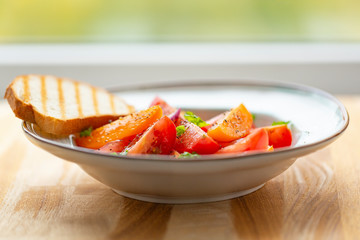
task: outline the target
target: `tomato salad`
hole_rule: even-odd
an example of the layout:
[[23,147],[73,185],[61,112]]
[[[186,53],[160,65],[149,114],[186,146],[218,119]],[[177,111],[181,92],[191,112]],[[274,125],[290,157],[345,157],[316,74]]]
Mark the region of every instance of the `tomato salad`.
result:
[[177,158],[186,157],[196,157],[200,155],[217,154],[229,154],[260,151],[272,151],[277,148],[287,147],[291,145],[292,141],[292,133],[288,126],[288,122],[275,122],[270,126],[260,127],[256,127],[253,122],[254,117],[243,104],[206,121],[203,120],[192,112],[184,112],[171,106],[162,99],[157,96],[147,109],[128,115],[94,130],[92,128],[86,129],[76,136],[75,141],[78,146],[93,149],[99,151],[118,155],[153,154],[172,155]]

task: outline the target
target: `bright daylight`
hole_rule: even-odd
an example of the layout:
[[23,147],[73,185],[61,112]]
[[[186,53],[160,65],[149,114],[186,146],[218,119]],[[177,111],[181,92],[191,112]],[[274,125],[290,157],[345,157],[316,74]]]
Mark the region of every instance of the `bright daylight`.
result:
[[68,240],[87,239],[172,240],[195,239],[218,240],[262,239],[266,240],[309,239],[356,240],[360,234],[360,156],[357,137],[360,133],[360,2],[353,0],[312,1],[306,0],[290,0],[136,1],[66,0],[62,1],[27,0],[0,0],[0,156],[0,239],[64,239]]

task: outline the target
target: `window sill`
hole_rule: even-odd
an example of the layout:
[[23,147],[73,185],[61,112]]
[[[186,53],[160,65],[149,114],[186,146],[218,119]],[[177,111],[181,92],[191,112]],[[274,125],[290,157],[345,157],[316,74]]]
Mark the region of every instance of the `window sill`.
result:
[[0,94],[3,94],[6,85],[17,75],[33,73],[49,74],[78,79],[98,85],[100,80],[102,86],[107,87],[122,84],[128,82],[190,81],[194,79],[206,80],[223,79],[254,79],[293,82],[311,85],[335,93],[360,93],[360,44],[351,43],[347,44],[333,43],[320,44],[316,43],[264,43],[214,44],[198,43],[180,44],[168,44],[67,44],[55,45],[51,44],[33,45],[0,45]]

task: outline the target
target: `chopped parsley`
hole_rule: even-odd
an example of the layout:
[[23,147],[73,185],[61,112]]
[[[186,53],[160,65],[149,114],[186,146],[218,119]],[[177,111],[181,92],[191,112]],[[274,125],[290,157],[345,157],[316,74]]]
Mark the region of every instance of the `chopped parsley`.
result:
[[204,121],[199,117],[193,113],[189,111],[184,114],[184,116],[185,118],[192,123],[193,123],[201,128],[202,127],[209,125],[209,124]]
[[196,158],[201,156],[195,152],[191,153],[187,152],[183,152],[185,153],[180,154],[179,158]]
[[178,125],[180,126],[176,127],[176,136],[179,137],[183,134],[185,133],[183,132],[185,132],[187,128],[186,129],[184,125]]
[[89,129],[84,129],[84,130],[80,132],[80,137],[86,137],[90,136],[93,129],[92,127],[87,128]]
[[256,115],[255,114],[251,114],[252,116],[252,120],[255,121],[256,117]]
[[290,123],[290,121],[285,121],[287,122],[282,121],[278,121],[277,123],[276,121],[272,123],[272,126],[281,125],[286,124],[286,125]]

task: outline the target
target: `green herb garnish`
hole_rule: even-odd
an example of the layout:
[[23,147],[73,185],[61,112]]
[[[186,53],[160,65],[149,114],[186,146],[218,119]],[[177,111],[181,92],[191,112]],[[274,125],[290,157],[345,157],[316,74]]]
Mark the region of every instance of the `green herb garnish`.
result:
[[287,122],[281,121],[277,121],[279,122],[273,122],[272,125],[273,126],[286,124],[286,125],[290,123],[290,121],[285,121]]
[[186,129],[184,125],[178,125],[180,126],[176,127],[176,136],[179,137],[183,134],[185,133],[183,132],[185,132],[187,128]]
[[124,151],[119,153],[119,155],[127,155],[128,154],[128,150],[126,150]]
[[89,129],[84,129],[84,130],[80,132],[80,137],[86,137],[90,136],[93,129],[92,127],[87,128]]
[[195,152],[191,153],[187,152],[185,152],[181,154],[180,155],[178,158],[196,158],[201,156]]
[[192,123],[193,123],[201,128],[202,127],[209,125],[209,124],[204,121],[199,117],[197,116],[193,113],[188,111],[184,115],[185,118]]
[[256,115],[255,114],[251,114],[252,116],[252,120],[255,121],[256,117]]
[[111,152],[110,155],[114,155],[116,156],[119,155],[115,152]]

